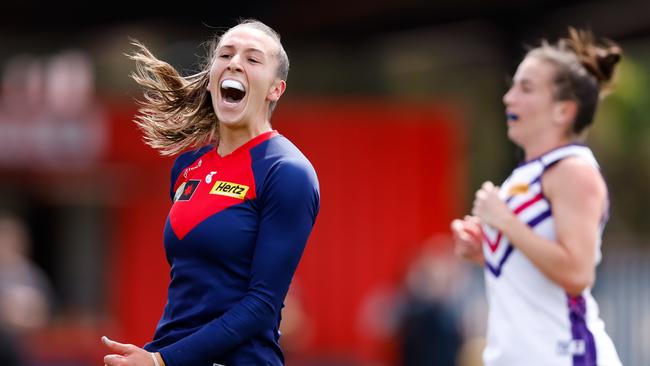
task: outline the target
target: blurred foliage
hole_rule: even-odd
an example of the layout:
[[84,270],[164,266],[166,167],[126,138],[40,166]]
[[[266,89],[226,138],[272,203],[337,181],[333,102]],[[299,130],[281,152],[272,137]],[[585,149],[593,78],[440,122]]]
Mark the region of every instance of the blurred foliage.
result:
[[634,47],[627,51],[618,71],[617,79],[612,92],[602,103],[590,137],[608,183],[612,204],[609,230],[618,237],[628,237],[638,235],[647,240],[650,235],[650,227],[646,210],[650,205],[650,130],[650,49],[646,47]]

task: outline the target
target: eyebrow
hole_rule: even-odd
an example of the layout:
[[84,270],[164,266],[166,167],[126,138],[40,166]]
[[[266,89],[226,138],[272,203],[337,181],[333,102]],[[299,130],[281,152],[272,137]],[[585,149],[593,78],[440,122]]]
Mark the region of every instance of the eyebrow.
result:
[[[257,48],[251,47],[247,47],[249,48],[244,49],[244,52],[256,52],[264,54],[265,53],[261,50]],[[223,45],[218,48],[224,49],[223,48],[231,49],[235,49],[236,47],[232,45]]]
[[526,78],[521,78],[523,79],[513,79],[513,84],[518,83],[516,84],[527,85],[534,85],[534,84],[531,80]]

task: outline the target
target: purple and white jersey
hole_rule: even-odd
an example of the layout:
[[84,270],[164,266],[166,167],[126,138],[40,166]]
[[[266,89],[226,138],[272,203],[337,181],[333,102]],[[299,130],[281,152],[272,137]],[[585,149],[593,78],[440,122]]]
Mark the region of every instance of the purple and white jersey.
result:
[[[616,366],[621,364],[612,341],[606,333],[603,321],[599,318],[597,305],[588,288],[579,297],[571,297],[563,289],[540,272],[524,254],[514,248],[506,236],[487,225],[483,225],[484,239],[485,275],[489,309],[487,337],[483,360],[486,366],[534,365],[547,366]],[[534,160],[522,164],[516,168],[501,186],[499,194],[519,219],[528,224],[535,233],[550,240],[557,240],[551,204],[543,194],[541,180],[545,170],[562,159],[571,156],[583,158],[598,169],[598,164],[589,148],[581,145],[567,145],[551,151]],[[596,247],[597,253],[595,266],[601,261],[600,239]]]

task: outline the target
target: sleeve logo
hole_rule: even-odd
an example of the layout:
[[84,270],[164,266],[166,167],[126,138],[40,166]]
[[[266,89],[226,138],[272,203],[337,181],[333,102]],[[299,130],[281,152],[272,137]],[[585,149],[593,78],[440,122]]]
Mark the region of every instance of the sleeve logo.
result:
[[245,185],[230,182],[222,181],[216,181],[209,193],[212,194],[221,195],[240,199],[244,199],[246,194],[250,187]]

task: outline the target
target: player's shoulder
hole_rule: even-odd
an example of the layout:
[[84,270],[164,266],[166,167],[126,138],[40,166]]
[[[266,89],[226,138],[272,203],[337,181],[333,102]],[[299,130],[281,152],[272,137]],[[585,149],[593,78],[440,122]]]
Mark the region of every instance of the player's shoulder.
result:
[[300,168],[309,170],[313,170],[313,166],[309,160],[295,144],[283,135],[277,135],[261,144],[262,145],[253,149],[256,151],[252,151],[253,157],[256,160],[264,160],[275,166],[284,166],[296,168]]
[[177,156],[172,166],[171,173],[173,181],[180,173],[184,169],[191,165],[212,149],[214,145],[206,145],[199,148],[183,152]]
[[271,153],[286,156],[298,156],[305,157],[296,145],[286,137],[283,135],[279,134],[271,138],[266,141],[267,147]]
[[550,169],[545,173],[544,180],[545,186],[555,191],[567,192],[567,194],[580,196],[585,195],[596,195],[600,196],[606,193],[606,186],[603,178],[599,170],[589,161],[579,156],[569,156],[559,161]]
[[295,144],[283,135],[276,135],[251,151],[256,171],[263,173],[261,183],[267,187],[275,186],[278,187],[294,187],[298,185],[310,186],[318,190],[319,183],[316,171],[309,160]]
[[196,149],[186,151],[178,155],[175,160],[174,164],[185,165],[190,165],[208,152],[215,146],[213,145],[206,145],[200,147]]
[[550,176],[557,176],[579,182],[598,180],[602,179],[598,168],[590,161],[580,156],[568,156],[556,162],[546,173]]

